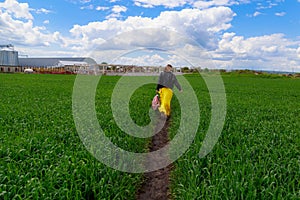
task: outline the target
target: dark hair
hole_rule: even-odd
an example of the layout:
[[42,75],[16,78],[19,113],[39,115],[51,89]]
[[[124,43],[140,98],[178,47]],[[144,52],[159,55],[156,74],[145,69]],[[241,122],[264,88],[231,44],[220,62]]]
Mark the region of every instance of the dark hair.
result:
[[172,65],[171,64],[167,64],[167,66],[172,68]]

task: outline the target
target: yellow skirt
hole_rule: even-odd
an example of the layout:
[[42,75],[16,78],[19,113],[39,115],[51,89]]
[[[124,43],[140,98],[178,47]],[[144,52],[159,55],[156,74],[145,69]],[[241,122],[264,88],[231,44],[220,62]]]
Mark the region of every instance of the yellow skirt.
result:
[[162,88],[159,90],[160,98],[160,105],[159,110],[160,112],[165,114],[166,116],[170,116],[171,110],[171,100],[173,95],[173,91],[169,88]]

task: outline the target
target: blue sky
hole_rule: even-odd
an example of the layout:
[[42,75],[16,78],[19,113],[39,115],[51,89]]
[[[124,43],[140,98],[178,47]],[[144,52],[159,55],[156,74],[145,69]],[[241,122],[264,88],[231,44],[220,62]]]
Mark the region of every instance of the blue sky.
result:
[[[119,62],[130,64],[163,66],[167,63],[171,63],[176,66],[183,66],[187,65],[228,69],[256,69],[300,71],[300,0],[271,0],[267,1],[231,0],[131,0],[127,1],[115,0],[45,0],[41,1],[33,0],[6,0],[0,2],[0,44],[14,44],[19,54],[32,57],[75,56],[91,56],[98,62]],[[168,56],[163,52],[168,52]]]

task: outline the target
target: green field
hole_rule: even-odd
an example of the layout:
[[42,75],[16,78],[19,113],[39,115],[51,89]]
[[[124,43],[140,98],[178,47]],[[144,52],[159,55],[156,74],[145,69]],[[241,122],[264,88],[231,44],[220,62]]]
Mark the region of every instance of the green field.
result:
[[199,79],[190,76],[190,81],[195,87],[195,91],[199,91],[200,106],[204,117],[201,122],[195,143],[183,157],[176,162],[176,167],[173,176],[173,194],[180,199],[296,199],[300,199],[300,93],[300,80],[270,76],[240,75],[223,75],[227,98],[227,114],[224,128],[217,144],[209,155],[202,160],[197,157],[205,132],[208,126],[205,116],[209,116],[209,98],[207,91],[203,91],[204,83],[198,85]]
[[[209,92],[202,78],[196,75],[187,75],[186,77],[193,87],[199,100],[200,114],[200,125],[194,142],[186,153],[175,162],[174,170],[171,175],[171,191],[174,199],[300,199],[300,79],[275,76],[257,76],[250,74],[233,74],[222,74],[226,91],[227,101],[227,113],[224,128],[218,142],[211,153],[204,158],[200,159],[198,153],[209,125],[211,108]],[[105,166],[96,160],[85,148],[76,132],[72,112],[72,91],[76,76],[70,75],[8,74],[0,74],[0,199],[135,199],[136,192],[142,181],[142,174],[132,174],[118,171]],[[122,132],[115,123],[111,112],[110,103],[112,91],[119,77],[102,76],[100,83],[103,87],[98,87],[96,97],[96,110],[100,126],[105,130],[105,134],[117,145],[127,150],[137,152],[145,152],[150,139],[142,139],[134,138]],[[145,125],[149,123],[149,108],[155,87],[153,83],[137,89],[130,101],[130,113],[133,121],[140,125]],[[172,123],[170,129],[171,139],[175,134],[180,122],[179,104],[175,96],[173,103]]]

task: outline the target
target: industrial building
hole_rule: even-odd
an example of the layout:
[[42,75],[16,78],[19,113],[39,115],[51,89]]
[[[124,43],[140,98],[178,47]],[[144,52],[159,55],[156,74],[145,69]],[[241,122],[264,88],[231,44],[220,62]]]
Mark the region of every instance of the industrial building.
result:
[[0,72],[16,72],[20,71],[19,66],[18,56],[18,52],[14,50],[14,46],[10,44],[6,45],[0,45]]
[[66,57],[44,58],[28,58],[30,57],[23,58],[19,58],[18,52],[14,50],[14,46],[10,44],[6,45],[0,45],[0,72],[12,72],[10,73],[19,72],[24,72],[25,69],[32,69],[35,73],[76,73],[80,70],[86,70],[86,71],[90,70],[91,66],[96,66],[97,64],[95,60],[91,58],[85,57]]
[[[118,64],[98,64],[94,59],[87,57],[42,57],[38,58],[24,57],[19,57],[18,52],[14,50],[14,46],[10,44],[6,45],[0,45],[0,72],[16,73],[17,72],[43,73],[60,74],[75,74],[79,73],[90,74],[122,75],[156,75],[160,72],[164,70],[164,67],[148,66],[141,66]],[[173,71],[181,73],[181,68],[177,68]]]
[[76,73],[80,70],[82,71],[84,70],[88,71],[92,66],[96,66],[97,64],[95,60],[91,58],[85,57],[57,57],[55,58],[19,58],[19,66],[21,67],[21,71],[24,71],[24,69],[33,69],[35,72],[40,73]]

